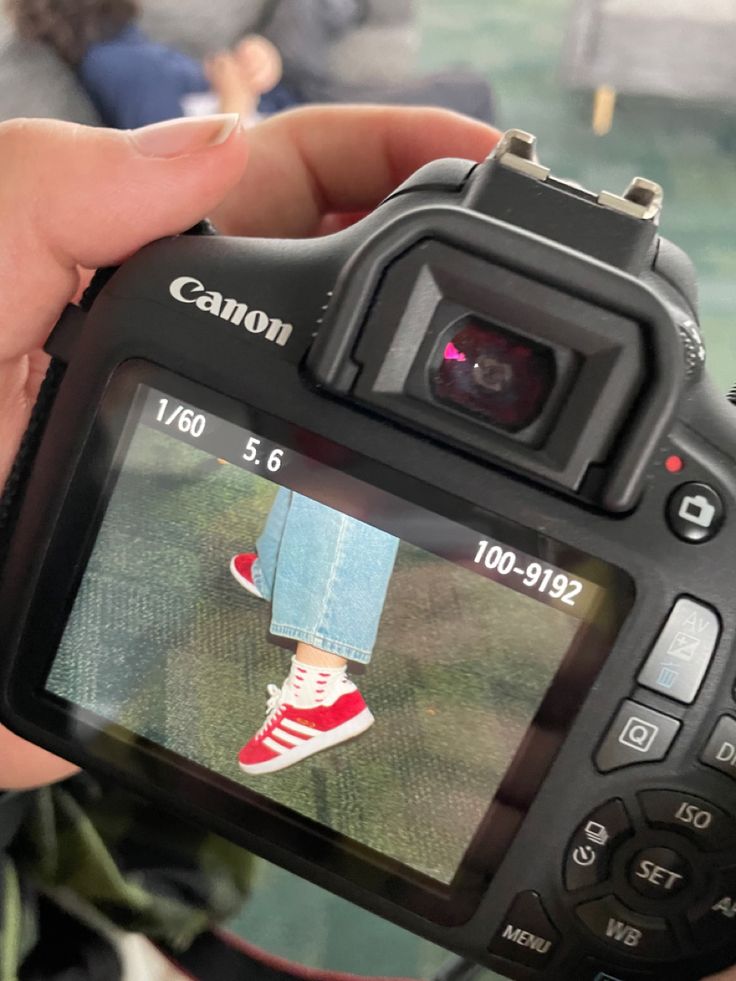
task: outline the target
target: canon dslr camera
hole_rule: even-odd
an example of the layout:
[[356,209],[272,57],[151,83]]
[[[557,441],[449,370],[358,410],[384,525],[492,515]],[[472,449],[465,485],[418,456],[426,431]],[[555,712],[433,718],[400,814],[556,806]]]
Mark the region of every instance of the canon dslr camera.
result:
[[[538,161],[530,135],[511,130],[485,163],[443,160],[422,168],[363,221],[329,238],[284,242],[191,234],[152,244],[118,269],[100,272],[83,310],[69,307],[47,345],[54,360],[2,503],[4,558],[0,604],[2,720],[18,733],[89,769],[114,778],[360,905],[511,978],[588,981],[701,978],[736,961],[736,705],[734,699],[736,427],[733,408],[705,376],[693,271],[687,256],[658,235],[661,189],[637,177],[623,195],[590,192],[554,176]],[[299,644],[348,666],[322,671],[312,698],[298,692]]]

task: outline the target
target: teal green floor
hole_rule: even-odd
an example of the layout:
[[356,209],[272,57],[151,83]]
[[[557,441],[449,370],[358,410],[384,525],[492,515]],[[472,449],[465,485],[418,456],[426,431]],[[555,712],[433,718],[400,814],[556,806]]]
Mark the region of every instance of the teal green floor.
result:
[[[736,114],[721,108],[672,103],[661,99],[620,97],[611,134],[596,138],[590,127],[590,94],[568,92],[560,83],[559,66],[569,0],[419,0],[424,37],[421,64],[427,70],[465,62],[483,71],[492,80],[498,101],[498,126],[524,128],[538,135],[541,158],[559,174],[576,179],[591,188],[621,192],[634,174],[660,181],[666,191],[662,232],[687,250],[696,264],[701,285],[701,313],[713,376],[724,391],[736,382],[736,338],[731,334],[736,303]],[[444,952],[285,873],[265,864],[261,866],[254,898],[239,920],[238,929],[253,942],[314,967],[427,979],[447,956]]]

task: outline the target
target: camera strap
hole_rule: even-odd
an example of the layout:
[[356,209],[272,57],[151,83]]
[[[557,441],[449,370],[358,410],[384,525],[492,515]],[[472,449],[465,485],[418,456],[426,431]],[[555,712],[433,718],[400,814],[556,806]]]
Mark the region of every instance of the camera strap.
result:
[[186,952],[182,954],[159,948],[169,961],[193,981],[409,981],[401,978],[371,978],[338,972],[303,967],[267,953],[247,943],[240,938],[226,931],[213,930],[200,935]]

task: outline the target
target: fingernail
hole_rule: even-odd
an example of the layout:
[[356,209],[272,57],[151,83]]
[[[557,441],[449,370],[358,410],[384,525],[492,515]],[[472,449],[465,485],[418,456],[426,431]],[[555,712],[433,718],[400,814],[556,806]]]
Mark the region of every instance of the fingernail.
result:
[[240,116],[236,113],[198,117],[188,117],[155,124],[131,131],[131,139],[142,155],[153,158],[172,158],[189,154],[198,150],[224,143],[240,124]]

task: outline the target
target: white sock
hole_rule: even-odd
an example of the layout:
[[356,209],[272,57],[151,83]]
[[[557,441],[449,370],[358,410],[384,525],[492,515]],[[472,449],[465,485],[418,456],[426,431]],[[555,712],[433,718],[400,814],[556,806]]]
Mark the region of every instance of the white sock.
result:
[[291,662],[291,669],[284,686],[287,701],[296,707],[307,708],[334,704],[339,695],[344,693],[346,682],[346,666],[335,668],[309,665],[300,661],[294,656]]

